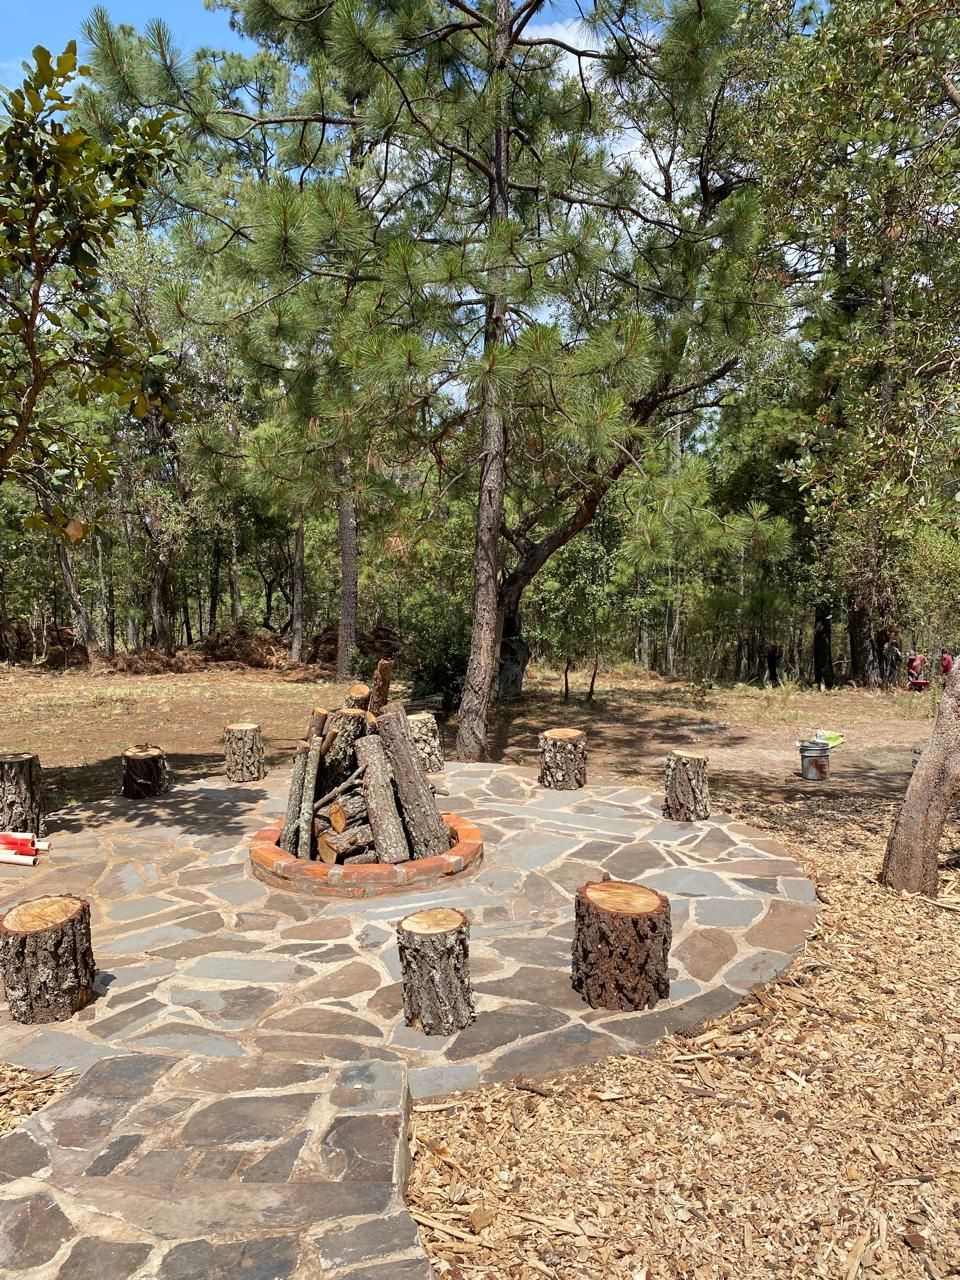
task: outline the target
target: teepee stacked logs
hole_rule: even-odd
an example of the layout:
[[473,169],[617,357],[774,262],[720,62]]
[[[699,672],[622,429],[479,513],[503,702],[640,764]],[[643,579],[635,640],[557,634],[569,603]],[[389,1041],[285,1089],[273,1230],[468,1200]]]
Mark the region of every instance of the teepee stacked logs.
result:
[[[441,816],[401,704],[388,704],[377,716],[361,705],[344,707],[331,712],[316,708],[310,720],[311,737],[297,746],[285,821],[278,844],[285,852],[331,865],[377,862],[397,863],[447,852],[456,838]],[[350,696],[356,702],[368,703],[371,691],[354,686]]]
[[13,752],[0,754],[0,831],[27,832],[37,835],[42,834],[42,772],[39,759],[35,754]]
[[121,789],[123,796],[134,799],[140,799],[158,796],[168,791],[170,784],[165,754],[161,748],[148,745],[128,747],[121,755],[122,769],[122,778]]
[[263,741],[260,726],[254,723],[235,723],[226,725],[224,734],[226,772],[227,778],[231,781],[258,781],[265,776]]

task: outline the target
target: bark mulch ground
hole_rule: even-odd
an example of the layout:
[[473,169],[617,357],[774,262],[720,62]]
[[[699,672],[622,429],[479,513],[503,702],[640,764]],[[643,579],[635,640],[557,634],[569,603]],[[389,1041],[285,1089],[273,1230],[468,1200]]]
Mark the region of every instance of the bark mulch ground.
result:
[[416,1157],[409,1196],[426,1245],[441,1275],[486,1280],[783,1280],[960,1277],[960,874],[945,870],[939,902],[892,895],[874,882],[895,804],[811,794],[795,803],[731,804],[744,819],[773,831],[805,864],[819,889],[820,927],[792,971],[698,1035],[669,1038],[642,1055],[621,1057],[547,1081],[517,1081],[414,1113]]

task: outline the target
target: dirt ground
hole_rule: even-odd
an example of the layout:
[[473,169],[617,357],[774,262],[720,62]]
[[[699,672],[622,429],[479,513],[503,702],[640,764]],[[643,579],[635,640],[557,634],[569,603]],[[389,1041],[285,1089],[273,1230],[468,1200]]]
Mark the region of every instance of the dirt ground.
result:
[[[912,746],[930,735],[934,698],[905,693],[716,690],[615,674],[603,680],[590,707],[578,685],[563,705],[558,678],[545,672],[532,680],[529,698],[493,717],[493,757],[532,763],[539,728],[567,723],[589,729],[591,780],[630,778],[658,784],[669,748],[699,746],[709,754],[713,802],[778,836],[808,869],[821,902],[818,928],[795,967],[727,1017],[689,1038],[670,1037],[645,1054],[626,1055],[544,1082],[517,1081],[416,1110],[411,1206],[439,1274],[452,1280],[923,1280],[960,1276],[960,840],[955,824],[945,838],[941,898],[934,902],[891,894],[875,883],[886,836],[909,777]],[[155,677],[0,673],[3,748],[38,751],[58,804],[115,792],[120,750],[133,741],[160,742],[181,777],[216,773],[222,766],[221,727],[232,718],[260,720],[272,760],[281,760],[301,734],[311,705],[336,705],[338,689],[263,672],[219,672]],[[795,741],[820,728],[843,732],[828,783],[810,784],[800,779]]]

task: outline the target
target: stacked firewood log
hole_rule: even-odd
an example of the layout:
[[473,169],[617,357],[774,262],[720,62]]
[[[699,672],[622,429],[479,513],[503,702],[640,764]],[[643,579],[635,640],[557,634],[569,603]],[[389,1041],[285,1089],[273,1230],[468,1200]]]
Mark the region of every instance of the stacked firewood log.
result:
[[317,706],[311,716],[306,739],[299,744],[295,757],[285,821],[279,843],[286,852],[328,864],[395,863],[446,853],[456,838],[441,816],[403,705],[388,702],[392,662],[380,661],[371,687],[359,683],[349,688],[342,707],[334,711]]

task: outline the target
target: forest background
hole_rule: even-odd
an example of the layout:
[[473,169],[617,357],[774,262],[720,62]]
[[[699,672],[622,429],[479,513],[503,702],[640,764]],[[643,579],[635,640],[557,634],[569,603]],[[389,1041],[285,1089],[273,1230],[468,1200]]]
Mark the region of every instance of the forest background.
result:
[[292,663],[328,656],[340,675],[365,672],[376,648],[397,648],[423,691],[460,705],[459,754],[480,756],[490,699],[516,697],[530,655],[563,667],[621,661],[703,680],[884,681],[892,639],[904,650],[957,644],[959,452],[957,448],[959,8],[854,0],[808,9],[778,0],[599,4],[560,14],[539,3],[232,1],[228,47],[179,52],[181,34],[159,21],[124,27],[96,8],[83,27],[81,55],[35,52],[23,90],[6,92],[1,133],[0,658],[100,663],[149,648],[163,654],[263,628]]

